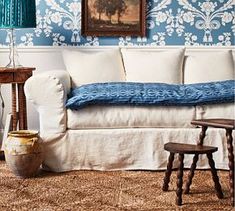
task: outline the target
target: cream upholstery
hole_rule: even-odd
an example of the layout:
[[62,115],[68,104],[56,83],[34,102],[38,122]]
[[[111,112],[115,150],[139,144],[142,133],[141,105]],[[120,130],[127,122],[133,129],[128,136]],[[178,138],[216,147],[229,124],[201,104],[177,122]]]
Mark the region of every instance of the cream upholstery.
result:
[[[50,71],[43,74],[39,74],[32,77],[26,82],[25,91],[27,98],[35,105],[40,117],[40,133],[45,145],[45,159],[43,166],[45,169],[57,172],[84,169],[108,170],[155,169],[165,169],[168,155],[163,149],[164,143],[168,142],[195,143],[200,132],[200,128],[194,128],[190,125],[190,121],[194,118],[216,118],[220,117],[231,118],[235,118],[234,111],[234,104],[211,105],[191,107],[141,107],[93,106],[82,109],[78,111],[65,110],[65,101],[71,87],[71,78],[67,71]],[[225,131],[220,129],[209,129],[204,144],[217,146],[219,150],[216,153],[215,160],[217,168],[228,169],[227,164],[227,154],[225,136]],[[202,156],[199,161],[199,168],[208,168],[207,160]],[[179,83],[179,78],[173,79],[168,72],[167,79],[171,83]],[[185,166],[189,167],[192,161],[189,155],[185,160]],[[79,79],[78,84],[86,82],[86,79],[80,79],[81,75],[76,75]],[[208,80],[212,80],[214,76],[204,74]],[[187,76],[190,81],[194,80],[194,74]],[[226,76],[226,79],[231,77],[230,71]],[[216,78],[220,79],[220,73],[216,74]],[[195,74],[195,81],[199,79]],[[221,80],[225,79],[221,74]],[[208,51],[206,55],[212,53]],[[188,53],[187,56],[194,55]],[[108,80],[113,76],[109,76]]]
[[[200,128],[130,128],[124,129],[95,129],[73,130],[67,130],[66,133],[58,134],[41,134],[45,144],[45,160],[43,164],[44,169],[58,172],[84,169],[85,170],[101,170],[105,171],[116,170],[130,170],[137,169],[148,170],[165,169],[167,164],[168,154],[163,148],[164,144],[170,141],[174,142],[195,144],[200,132]],[[219,129],[212,129],[210,128],[204,141],[205,145],[217,146],[219,150],[214,154],[214,158],[217,168],[222,169],[228,169],[228,165],[225,130]],[[200,156],[197,167],[203,169],[208,168],[208,161],[205,156]],[[184,164],[185,168],[189,168],[192,162],[192,156],[189,155],[185,156]],[[177,159],[175,159],[174,166],[175,168],[177,165]]]
[[65,50],[63,52],[63,56],[66,68],[72,78],[72,86],[75,87],[84,84],[103,82],[110,82],[125,81],[125,75],[120,52],[117,48],[116,50],[112,50],[97,52],[89,52]]
[[147,51],[140,51],[136,50],[122,49],[123,58],[126,74],[126,80],[132,82],[156,82],[169,83],[178,84],[182,82],[182,69],[184,54],[185,49],[181,48],[176,50],[154,51],[153,50]]
[[184,76],[184,83],[186,84],[195,83],[199,83],[215,81],[226,80],[233,80],[235,76],[233,59],[232,52],[233,51],[216,51],[214,52],[204,52],[194,53],[190,55],[185,59]]
[[30,78],[27,82],[24,87],[26,96],[35,106],[39,113],[40,123],[40,133],[48,132],[53,133],[58,133],[65,132],[67,127],[65,103],[67,98],[67,95],[70,90],[71,85],[70,84],[70,78],[69,74],[65,71],[51,71],[46,73],[40,74]]
[[175,107],[171,106],[169,107],[153,106],[149,107],[143,106],[90,106],[77,111],[74,111],[69,109],[67,110],[68,122],[68,128],[71,129],[103,128],[122,128],[155,127],[159,128],[164,127],[181,128],[188,127],[192,127],[190,123],[196,116],[195,107]]
[[196,106],[196,116],[198,119],[215,118],[222,118],[235,119],[235,104],[233,103],[227,103],[229,104],[215,105],[206,105]]

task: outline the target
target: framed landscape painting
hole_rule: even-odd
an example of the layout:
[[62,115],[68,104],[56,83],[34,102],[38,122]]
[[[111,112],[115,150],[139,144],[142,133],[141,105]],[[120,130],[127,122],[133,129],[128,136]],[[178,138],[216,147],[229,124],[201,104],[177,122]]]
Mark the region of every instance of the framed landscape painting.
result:
[[82,0],[82,34],[88,36],[145,36],[145,14],[146,0]]

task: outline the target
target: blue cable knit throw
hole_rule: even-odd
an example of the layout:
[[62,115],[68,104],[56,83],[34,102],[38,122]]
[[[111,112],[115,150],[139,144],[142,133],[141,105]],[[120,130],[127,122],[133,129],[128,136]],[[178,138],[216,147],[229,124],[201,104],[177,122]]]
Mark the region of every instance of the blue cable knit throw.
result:
[[207,104],[213,104],[234,102],[235,96],[235,80],[226,80],[228,81],[223,81],[204,83],[181,85],[158,83],[144,83],[122,82],[100,83],[88,84],[73,89],[69,95],[67,100],[66,107],[72,109],[78,109],[90,105],[134,105],[136,106],[141,105],[148,106],[146,105],[163,106],[189,106]]

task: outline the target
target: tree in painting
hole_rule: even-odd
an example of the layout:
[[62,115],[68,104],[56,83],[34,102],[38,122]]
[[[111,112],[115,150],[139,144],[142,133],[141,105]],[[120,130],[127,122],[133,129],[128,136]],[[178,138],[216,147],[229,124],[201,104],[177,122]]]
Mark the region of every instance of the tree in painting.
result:
[[110,23],[112,20],[112,16],[115,15],[116,11],[115,5],[114,1],[116,0],[107,0],[107,4],[105,6],[105,14],[109,17]]
[[121,16],[125,11],[127,7],[124,0],[121,0],[117,1],[113,0],[115,1],[118,18],[118,23],[120,23],[120,18]]
[[112,16],[116,14],[117,14],[118,18],[118,23],[120,23],[120,19],[121,15],[125,12],[126,8],[126,4],[124,0],[96,0],[94,4],[95,7],[97,12],[99,15],[99,20],[101,20],[101,14],[104,13],[109,17],[110,22],[111,22]]
[[94,4],[95,7],[97,12],[99,15],[99,20],[101,20],[101,14],[105,12],[106,4],[107,4],[107,0],[96,0]]

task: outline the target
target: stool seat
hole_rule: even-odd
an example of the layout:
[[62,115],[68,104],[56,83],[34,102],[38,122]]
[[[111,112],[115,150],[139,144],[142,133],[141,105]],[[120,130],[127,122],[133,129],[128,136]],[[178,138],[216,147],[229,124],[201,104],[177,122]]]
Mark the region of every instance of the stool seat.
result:
[[175,143],[172,142],[165,144],[164,147],[165,150],[173,153],[186,154],[204,154],[216,152],[218,149],[217,147],[207,146],[197,145],[187,144]]

